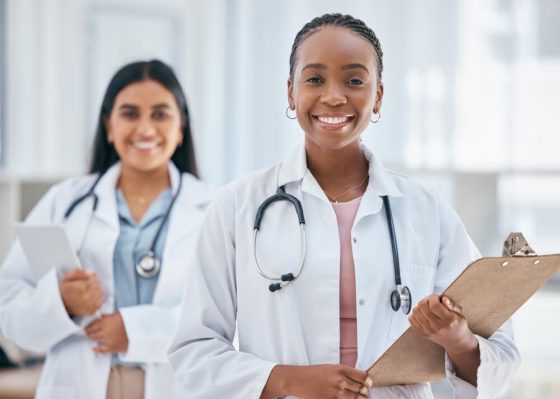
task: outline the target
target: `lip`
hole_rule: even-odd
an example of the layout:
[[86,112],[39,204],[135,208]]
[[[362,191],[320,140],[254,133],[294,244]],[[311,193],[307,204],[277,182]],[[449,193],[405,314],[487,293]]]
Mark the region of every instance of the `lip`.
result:
[[134,149],[142,151],[151,151],[156,149],[161,146],[161,142],[157,141],[133,141],[129,143]]
[[316,124],[322,128],[328,130],[338,130],[346,126],[352,122],[354,118],[354,115],[343,113],[324,113],[320,114],[311,115]]

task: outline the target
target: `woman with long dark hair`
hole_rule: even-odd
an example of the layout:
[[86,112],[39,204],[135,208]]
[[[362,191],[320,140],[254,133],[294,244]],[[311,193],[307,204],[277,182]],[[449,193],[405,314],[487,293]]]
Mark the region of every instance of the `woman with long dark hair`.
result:
[[212,191],[198,179],[188,110],[184,94],[172,69],[159,60],[128,64],[118,71],[110,81],[101,106],[89,175],[64,181],[54,186],[40,201],[24,223],[33,225],[62,224],[79,258],[82,267],[63,272],[54,269],[40,277],[33,275],[18,241],[14,244],[0,272],[0,326],[5,336],[26,349],[48,353],[37,391],[37,398],[163,398],[184,397],[185,393],[173,379],[166,357],[166,350],[176,324],[175,307],[180,305],[185,266]]

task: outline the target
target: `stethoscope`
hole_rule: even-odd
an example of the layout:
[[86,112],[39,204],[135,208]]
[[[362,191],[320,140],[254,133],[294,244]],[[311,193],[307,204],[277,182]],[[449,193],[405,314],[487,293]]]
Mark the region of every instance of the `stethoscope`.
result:
[[[284,186],[279,186],[275,194],[266,199],[259,207],[256,214],[254,226],[253,243],[253,253],[256,266],[260,275],[272,282],[269,286],[269,291],[274,292],[294,283],[304,269],[306,248],[305,231],[305,221],[303,209],[300,201],[294,196],[285,192]],[[280,276],[274,276],[267,273],[260,267],[257,257],[257,234],[260,229],[262,220],[267,207],[273,203],[280,201],[286,201],[292,204],[296,212],[300,227],[301,245],[300,263],[296,273],[287,273]],[[392,250],[396,289],[391,292],[390,299],[391,308],[395,311],[402,310],[404,314],[410,314],[412,299],[410,289],[402,284],[400,272],[400,266],[397,243],[390,203],[387,196],[382,196],[382,198],[388,222]]]
[[[156,256],[155,248],[164,226],[168,219],[174,204],[181,190],[182,184],[182,176],[180,174],[178,188],[169,205],[162,221],[158,229],[148,252],[139,258],[135,266],[136,273],[141,277],[146,278],[153,278],[158,274],[161,268],[161,261],[157,255]],[[98,204],[99,198],[97,194],[94,191],[96,187],[103,175],[100,174],[86,193],[75,200],[68,208],[64,215],[65,220],[69,217],[77,206],[91,196],[93,199],[93,212],[95,212]]]

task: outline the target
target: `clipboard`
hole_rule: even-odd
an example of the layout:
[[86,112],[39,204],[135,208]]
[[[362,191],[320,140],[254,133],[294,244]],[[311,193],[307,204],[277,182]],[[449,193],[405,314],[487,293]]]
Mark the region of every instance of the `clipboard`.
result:
[[81,267],[80,262],[69,241],[66,233],[63,227],[59,225],[33,225],[17,224],[15,227],[15,232],[20,243],[29,265],[36,279],[38,280],[54,268],[62,272],[66,272],[74,268]]
[[[524,304],[560,267],[560,254],[538,256],[531,248],[521,233],[512,233],[505,242],[503,257],[492,257],[482,258],[470,264],[451,284],[443,293],[453,301],[461,306],[470,328],[475,334],[488,338]],[[378,387],[429,382],[445,379],[445,352],[442,347],[418,335],[409,327],[368,370],[374,386]]]

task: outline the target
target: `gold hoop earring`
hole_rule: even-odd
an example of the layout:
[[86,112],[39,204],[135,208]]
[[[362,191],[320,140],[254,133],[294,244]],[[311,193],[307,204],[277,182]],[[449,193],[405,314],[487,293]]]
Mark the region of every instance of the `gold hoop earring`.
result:
[[378,123],[380,121],[381,117],[381,113],[380,111],[377,113],[373,113],[374,117],[375,116],[377,115],[377,119],[374,120],[370,119],[370,122],[373,123]]
[[288,118],[292,120],[296,119],[296,117],[295,112],[293,117],[292,118],[289,114],[289,112],[291,109],[289,105],[286,109],[285,113],[287,117]]

